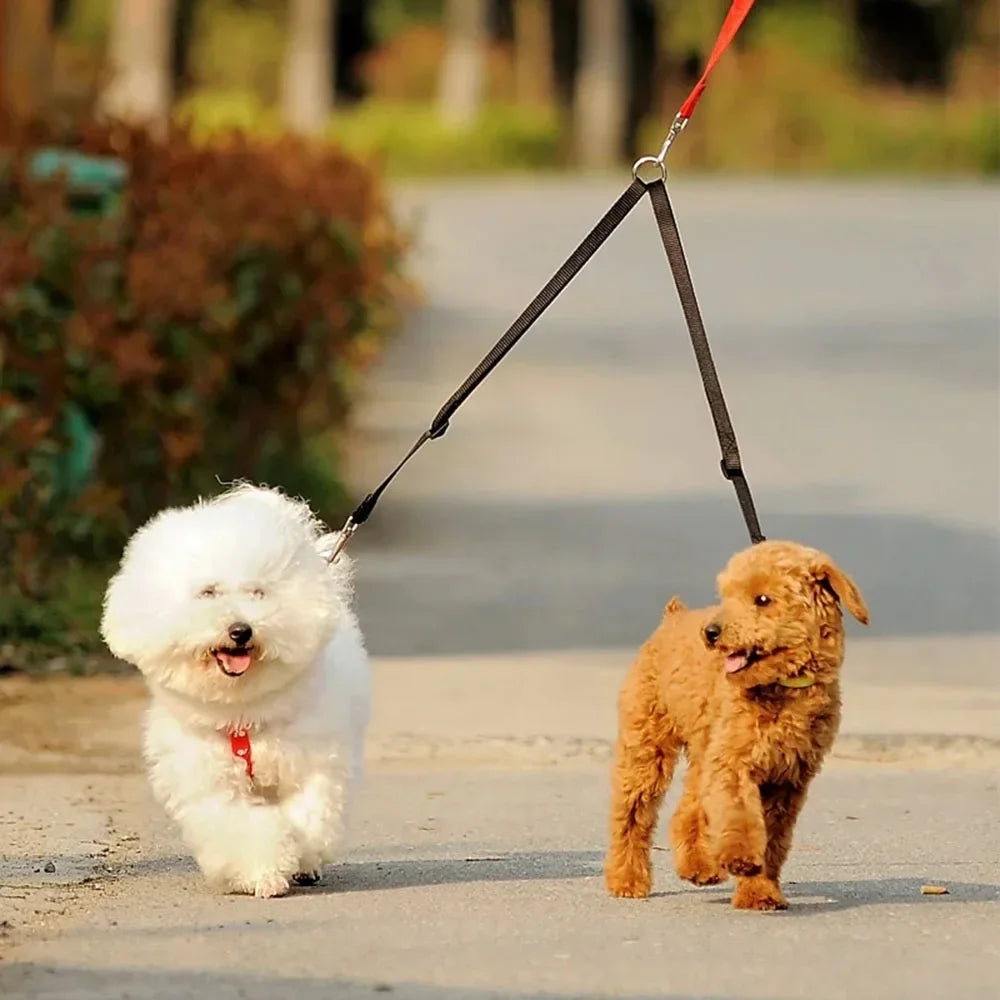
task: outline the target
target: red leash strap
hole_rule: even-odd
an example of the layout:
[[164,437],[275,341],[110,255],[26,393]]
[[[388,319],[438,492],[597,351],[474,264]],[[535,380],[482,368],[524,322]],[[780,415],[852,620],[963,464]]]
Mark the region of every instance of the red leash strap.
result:
[[253,766],[250,739],[247,729],[239,729],[230,732],[230,741],[231,751],[234,756],[243,761],[245,765],[248,778],[253,781]]
[[688,123],[706,87],[711,73],[735,37],[756,0],[733,0],[701,77],[679,110],[672,123],[666,138],[657,156],[642,156],[633,166],[633,177],[647,184],[666,179],[664,160],[673,142]]
[[734,38],[754,4],[755,0],[734,0],[724,22],[700,79],[679,110],[679,117],[686,120],[691,117],[707,85],[708,78]]

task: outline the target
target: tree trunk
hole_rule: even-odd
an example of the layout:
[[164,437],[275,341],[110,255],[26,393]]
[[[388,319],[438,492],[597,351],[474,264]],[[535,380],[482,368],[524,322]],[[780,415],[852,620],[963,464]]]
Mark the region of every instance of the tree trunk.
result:
[[100,98],[99,111],[107,117],[158,128],[164,127],[170,115],[172,99],[171,70],[173,26],[175,22],[175,0],[117,0],[112,20],[108,52],[111,77]]
[[29,119],[42,116],[47,108],[52,79],[52,26],[48,5],[37,0],[0,0],[0,108],[19,118]]
[[172,92],[175,96],[184,93],[191,85],[190,70],[191,49],[201,0],[175,0],[174,22],[172,28],[171,63],[170,67]]
[[581,0],[581,47],[574,108],[574,129],[578,161],[585,167],[604,167],[616,164],[624,151],[624,137],[627,112],[626,19],[624,0]]
[[552,16],[549,0],[515,0],[514,11],[515,52],[515,89],[518,102],[525,105],[551,104],[554,91]]
[[439,83],[439,112],[443,120],[457,126],[467,125],[474,120],[481,108],[485,83],[486,20],[487,9],[486,0],[446,0],[445,25],[447,33],[447,46]]
[[302,134],[317,134],[321,132],[333,111],[334,79],[333,51],[336,0],[290,0],[286,47],[282,107],[285,124],[291,129]]

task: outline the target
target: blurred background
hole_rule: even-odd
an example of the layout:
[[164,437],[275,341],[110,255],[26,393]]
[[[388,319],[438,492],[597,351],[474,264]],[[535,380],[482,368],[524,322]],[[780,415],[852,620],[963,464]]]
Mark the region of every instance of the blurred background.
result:
[[[106,666],[95,631],[102,589],[124,539],[152,511],[247,476],[305,495],[332,524],[390,468],[444,400],[626,184],[630,159],[658,149],[676,109],[697,79],[729,4],[724,0],[0,0],[0,667],[88,670]],[[1000,4],[995,0],[759,0],[670,159],[672,191],[766,532],[827,544],[859,579],[884,637],[995,633],[998,622],[998,355]],[[374,651],[401,654],[632,646],[644,637],[673,589],[707,600],[714,570],[742,541],[736,505],[717,473],[716,445],[648,209],[641,207],[458,419],[448,437],[421,455],[358,538],[360,609]]]
[[[377,155],[390,171],[440,173],[515,167],[605,166],[658,145],[665,125],[698,76],[728,5],[726,0],[187,0],[4,0],[3,107],[18,114],[71,115],[96,112],[144,122],[186,121],[200,138],[233,126],[264,137],[286,128],[330,137],[354,152]],[[676,151],[676,163],[707,169],[991,173],[997,170],[998,6],[995,0],[760,0],[732,52],[720,67],[701,130]]]

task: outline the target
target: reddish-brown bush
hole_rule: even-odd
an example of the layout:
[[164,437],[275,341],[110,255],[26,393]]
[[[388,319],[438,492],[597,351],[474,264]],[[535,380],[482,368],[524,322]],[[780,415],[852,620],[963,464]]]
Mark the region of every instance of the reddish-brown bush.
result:
[[216,488],[216,477],[227,480],[294,465],[310,438],[343,417],[351,373],[367,363],[396,318],[403,286],[399,273],[404,244],[387,208],[377,176],[338,149],[287,138],[267,143],[233,138],[224,144],[198,145],[182,130],[158,140],[137,129],[89,125],[74,137],[79,152],[118,157],[128,168],[128,181],[113,212],[82,217],[70,210],[63,182],[39,183],[29,176],[30,155],[38,140],[0,129],[0,563],[16,566],[19,591],[37,590],[53,557],[76,551],[99,555],[118,544],[127,528],[162,504]]

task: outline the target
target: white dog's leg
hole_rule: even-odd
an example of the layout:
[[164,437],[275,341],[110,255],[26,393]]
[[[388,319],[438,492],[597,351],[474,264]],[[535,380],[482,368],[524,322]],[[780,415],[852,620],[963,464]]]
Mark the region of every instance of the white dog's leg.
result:
[[320,771],[312,774],[299,789],[284,801],[281,808],[294,831],[299,853],[300,871],[304,873],[318,872],[323,864],[333,860],[336,849],[343,836],[344,818],[344,776],[339,771],[335,773]]
[[199,866],[209,880],[223,885],[228,890],[266,898],[285,894],[289,888],[289,878],[299,870],[299,848],[293,827],[279,805],[243,802],[219,795],[190,802],[176,812],[184,838],[192,848]]

